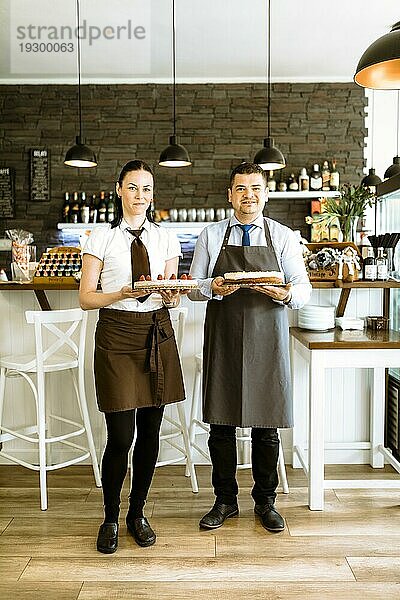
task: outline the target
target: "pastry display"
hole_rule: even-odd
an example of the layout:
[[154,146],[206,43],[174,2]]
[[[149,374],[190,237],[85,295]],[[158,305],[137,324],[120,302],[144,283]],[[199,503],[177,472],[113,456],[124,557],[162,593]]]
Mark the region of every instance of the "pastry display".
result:
[[266,271],[246,272],[230,272],[224,274],[224,283],[234,285],[240,284],[257,285],[261,284],[274,285],[284,285],[284,280],[283,273],[276,271]]
[[50,249],[42,254],[34,275],[34,282],[39,283],[51,283],[74,282],[76,277],[81,270],[81,255],[80,248],[74,247],[58,247]]
[[152,290],[156,291],[162,289],[194,289],[198,287],[198,283],[197,280],[192,279],[190,275],[183,274],[178,280],[175,275],[172,275],[170,279],[164,279],[160,274],[156,280],[151,280],[150,276],[146,276],[142,275],[139,280],[134,283],[134,290]]

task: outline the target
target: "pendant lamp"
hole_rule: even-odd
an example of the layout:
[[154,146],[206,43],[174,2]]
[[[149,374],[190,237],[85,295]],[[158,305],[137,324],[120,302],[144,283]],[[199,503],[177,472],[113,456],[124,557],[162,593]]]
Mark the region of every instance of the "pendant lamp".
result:
[[399,119],[400,119],[399,115],[400,101],[399,103],[400,96],[400,92],[397,90],[397,120],[396,141],[397,147],[396,155],[393,159],[393,164],[389,166],[386,170],[384,174],[384,178],[387,179],[391,177],[400,173],[400,167],[399,144]]
[[82,119],[81,96],[81,64],[80,41],[80,21],[79,0],[76,0],[77,28],[77,54],[78,76],[78,103],[79,125],[79,134],[76,138],[76,144],[70,148],[67,152],[64,160],[64,164],[74,167],[84,168],[97,166],[97,161],[94,152],[85,144],[85,140],[82,135]]
[[175,0],[172,0],[172,33],[173,69],[173,134],[169,139],[169,145],[161,152],[158,165],[168,167],[178,167],[189,166],[192,164],[186,149],[183,145],[178,144],[176,133],[176,43],[175,20]]
[[357,66],[354,81],[359,85],[363,87],[375,89],[400,89],[400,21],[392,26],[391,31],[378,39],[369,46],[362,56]]
[[267,26],[267,46],[268,50],[267,63],[267,138],[264,139],[264,147],[255,154],[254,163],[258,164],[265,170],[276,170],[284,168],[286,164],[285,159],[283,155],[278,148],[274,146],[274,140],[271,136],[270,126],[271,116],[271,11],[270,0],[267,0],[267,17],[268,21]]
[[[382,182],[381,178],[375,174],[375,169],[371,167],[367,176],[362,179],[361,184],[363,186],[369,188],[372,194],[376,194],[376,186]],[[374,91],[372,91],[371,110],[371,164],[373,164],[374,154],[374,148],[373,144],[374,138]]]

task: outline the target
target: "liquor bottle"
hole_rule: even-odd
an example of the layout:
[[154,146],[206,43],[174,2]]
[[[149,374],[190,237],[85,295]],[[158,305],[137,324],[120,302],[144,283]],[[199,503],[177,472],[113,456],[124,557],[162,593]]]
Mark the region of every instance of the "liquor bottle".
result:
[[269,171],[269,173],[267,185],[269,192],[274,192],[276,191],[277,183],[275,178],[274,177],[274,173],[273,171]]
[[309,191],[309,185],[310,179],[307,173],[307,171],[305,167],[303,167],[300,172],[299,179],[299,190],[302,191]]
[[86,200],[86,193],[82,191],[81,196],[80,212],[81,222],[84,223],[89,223],[90,214],[90,210],[89,205]]
[[286,192],[287,190],[287,185],[285,176],[283,171],[281,171],[280,176],[280,180],[277,187],[279,192]]
[[291,173],[289,177],[288,178],[287,185],[287,189],[290,191],[298,191],[299,187],[297,180],[295,177],[294,173]]
[[64,198],[64,203],[62,209],[62,222],[67,223],[71,222],[70,221],[70,210],[69,193],[65,191]]
[[109,196],[109,198],[107,204],[107,222],[111,223],[114,219],[115,215],[115,205],[114,200],[113,191],[110,191]]
[[339,190],[339,182],[340,178],[339,173],[336,168],[336,159],[332,160],[332,169],[330,175],[330,190],[335,191]]
[[377,273],[377,278],[378,280],[382,280],[384,281],[388,279],[388,268],[387,257],[385,256],[383,247],[379,247],[378,250],[378,255],[376,259]]
[[319,170],[319,165],[317,164],[313,164],[313,169],[310,176],[310,190],[313,191],[318,191],[322,189],[322,176],[320,171]]
[[96,196],[94,193],[91,198],[91,199],[89,207],[89,222],[92,223],[96,223],[97,221],[97,211],[96,200]]
[[366,258],[364,260],[364,280],[371,281],[375,281],[377,278],[377,266],[373,248],[371,247],[368,249]]
[[322,180],[322,191],[329,191],[330,189],[330,179],[331,173],[329,169],[329,165],[327,160],[324,160],[321,172]]
[[68,222],[75,224],[79,222],[80,218],[80,209],[78,192],[74,192],[72,205],[70,207],[70,221]]
[[107,218],[107,205],[105,199],[105,192],[101,190],[100,195],[100,199],[98,207],[98,222],[103,223],[105,223]]

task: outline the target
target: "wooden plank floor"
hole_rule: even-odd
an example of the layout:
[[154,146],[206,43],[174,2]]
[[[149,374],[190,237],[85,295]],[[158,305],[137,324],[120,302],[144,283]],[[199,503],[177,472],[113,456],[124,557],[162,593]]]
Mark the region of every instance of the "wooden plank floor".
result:
[[[158,468],[145,511],[158,535],[157,544],[149,548],[139,548],[125,529],[124,518],[126,513],[128,489],[124,487],[120,527],[120,542],[118,552],[110,556],[98,554],[95,547],[97,532],[102,519],[102,493],[95,487],[90,467],[72,467],[49,474],[49,508],[45,513],[39,510],[38,474],[16,466],[0,466],[0,599],[5,600],[118,600],[186,600],[192,595],[198,600],[353,600],[357,596],[365,600],[400,599],[400,498],[398,490],[366,489],[326,490],[325,512],[312,512],[308,510],[306,482],[302,471],[288,468],[290,495],[278,494],[277,505],[286,520],[287,528],[282,533],[270,534],[262,528],[254,514],[250,492],[252,483],[250,471],[238,471],[240,490],[240,516],[228,520],[222,528],[209,532],[198,530],[198,520],[213,502],[210,484],[210,467],[197,467],[200,492],[193,495],[182,465]],[[326,467],[330,478],[347,476],[367,479],[382,476],[382,471],[375,471],[364,465]],[[396,476],[390,467],[385,467],[385,476]]]

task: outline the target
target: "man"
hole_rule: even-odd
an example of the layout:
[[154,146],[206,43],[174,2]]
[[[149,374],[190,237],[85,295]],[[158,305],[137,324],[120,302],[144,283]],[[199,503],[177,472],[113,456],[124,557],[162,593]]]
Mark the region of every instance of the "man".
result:
[[[216,498],[214,506],[200,521],[200,528],[211,529],[220,527],[227,518],[238,514],[236,470],[236,427],[252,427],[252,469],[254,484],[252,495],[255,502],[255,511],[266,529],[276,532],[284,530],[284,521],[274,506],[278,481],[277,466],[279,451],[278,428],[292,427],[292,405],[289,357],[289,332],[286,307],[296,309],[304,305],[310,297],[311,288],[306,271],[299,242],[291,229],[271,219],[262,217],[267,197],[266,174],[257,164],[242,163],[232,171],[227,197],[235,212],[231,218],[210,225],[203,230],[198,239],[191,268],[191,275],[199,280],[199,290],[188,295],[193,300],[208,300],[205,323],[203,361],[203,420],[210,424],[209,448],[212,464],[212,482]],[[281,287],[270,286],[247,289],[224,285],[223,273],[235,271],[268,271],[283,271],[286,285]]]

